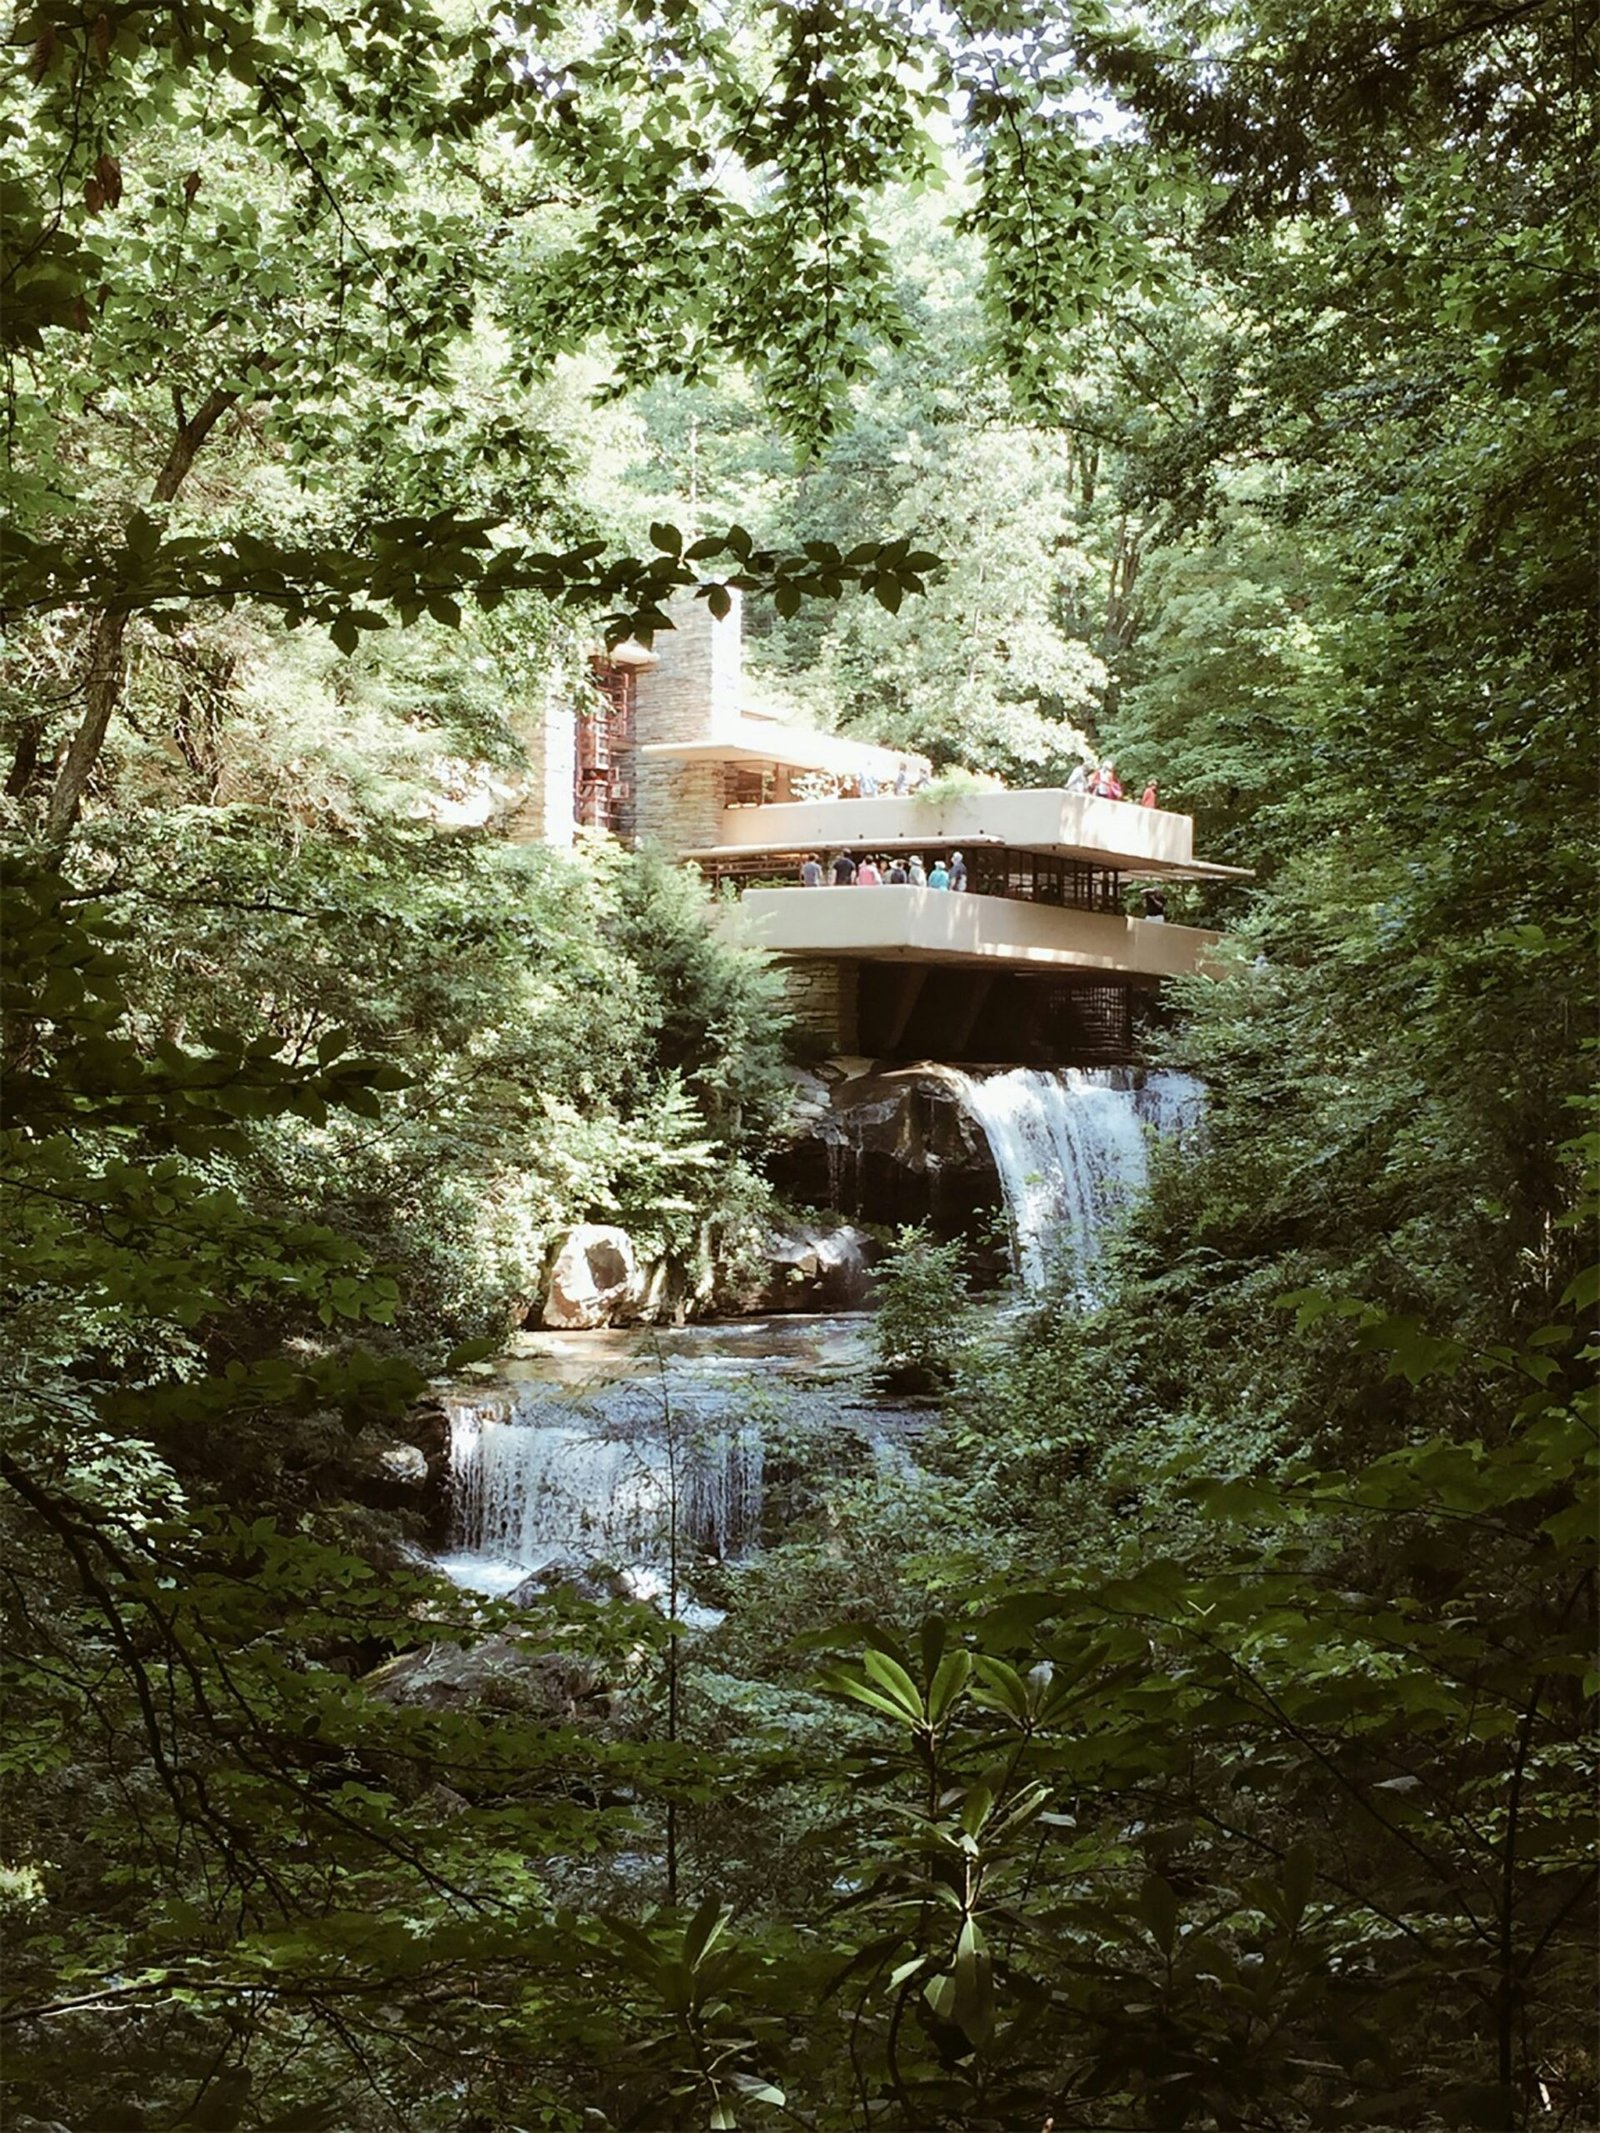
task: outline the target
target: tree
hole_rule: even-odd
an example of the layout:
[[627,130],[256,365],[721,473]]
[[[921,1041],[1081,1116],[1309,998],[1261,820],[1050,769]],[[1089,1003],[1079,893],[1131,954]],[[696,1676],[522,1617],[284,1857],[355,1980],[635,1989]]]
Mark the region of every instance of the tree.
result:
[[[119,699],[129,619],[248,599],[328,624],[342,650],[394,615],[457,620],[463,596],[489,610],[519,593],[604,612],[611,636],[665,627],[665,596],[718,563],[733,584],[791,603],[858,585],[895,604],[924,570],[910,541],[864,540],[811,556],[761,551],[737,528],[691,547],[667,527],[648,558],[606,558],[602,541],[549,552],[542,538],[562,534],[560,489],[485,512],[449,485],[427,508],[387,509],[334,528],[314,508],[330,469],[400,417],[465,455],[537,440],[529,393],[561,353],[607,342],[619,389],[733,360],[757,372],[777,421],[808,447],[833,430],[845,391],[905,329],[869,210],[886,181],[933,171],[925,121],[934,108],[958,108],[980,161],[966,220],[1008,238],[1020,192],[1115,181],[1114,161],[1071,144],[1071,128],[1042,121],[1034,160],[1013,168],[1008,141],[1020,101],[1050,81],[1061,56],[1049,37],[1011,49],[1002,19],[963,32],[861,8],[750,9],[724,30],[676,7],[599,22],[587,48],[541,7],[448,16],[409,1],[377,22],[350,8],[302,24],[220,9],[203,21],[113,6],[90,23],[49,8],[31,25],[30,98],[7,147],[9,329],[10,450],[22,508],[9,553],[9,606],[19,615],[84,610],[77,724],[54,773],[45,821],[57,840],[72,826]],[[1121,225],[1081,223],[1069,244],[994,255],[991,297],[1013,343],[1094,278],[1136,271],[1143,255]],[[287,467],[313,504],[299,525],[275,525],[252,496],[222,521],[182,509],[196,464],[245,439]],[[512,419],[459,422],[449,387],[463,345],[493,335]],[[50,475],[62,410],[114,445],[100,477],[63,512]],[[30,786],[42,736],[30,724],[12,783]]]
[[[1239,24],[1187,5],[1105,17],[761,7],[716,20],[672,4],[616,18],[339,8],[313,16],[45,7],[28,26],[32,94],[6,144],[18,633],[12,795],[55,830],[8,895],[14,1407],[3,1459],[19,1823],[12,2100],[86,2124],[773,2123],[860,2125],[1582,2123],[1594,2069],[1576,2035],[1591,1884],[1578,1821],[1594,1531],[1573,1099],[1591,1015],[1576,928],[1584,564],[1575,524],[1591,349],[1580,30],[1556,11],[1254,7]],[[492,852],[415,814],[429,754],[511,747],[494,689],[438,682],[444,631],[487,660],[561,651],[563,615],[649,630],[667,591],[721,567],[796,623],[804,596],[862,586],[891,614],[929,552],[848,523],[876,468],[814,477],[835,526],[692,535],[661,519],[644,559],[614,556],[572,495],[573,435],[532,406],[559,350],[583,351],[616,390],[750,368],[794,436],[835,435],[874,365],[927,329],[871,224],[883,183],[928,176],[942,125],[966,160],[950,201],[986,257],[965,360],[911,379],[907,406],[937,405],[993,355],[1031,423],[1061,423],[1069,447],[1004,429],[1014,474],[980,499],[991,564],[1018,559],[1017,489],[1048,523],[1019,580],[1057,579],[1050,633],[1104,660],[1103,738],[1169,762],[1264,879],[1227,976],[1193,995],[1180,1053],[1213,1087],[1205,1146],[1159,1177],[1094,1319],[1052,1303],[962,1375],[911,1494],[860,1483],[728,1590],[734,1630],[678,1683],[699,1705],[676,1743],[648,1737],[664,1629],[644,1610],[479,1611],[401,1561],[400,1530],[350,1501],[359,1455],[549,1222],[619,1208],[687,1250],[713,1175],[742,1192],[776,1082],[764,982],[708,945],[664,877]],[[393,1650],[454,1646],[498,1672],[482,1705],[434,1713],[370,1670]],[[671,1805],[684,1916],[649,1911],[638,1870]],[[955,567],[926,671],[946,673],[975,606]],[[1095,138],[1072,115],[1085,71],[1132,116]],[[464,1276],[453,1174],[493,1213]],[[797,1631],[836,1655],[819,1684],[799,1678]],[[948,420],[934,468],[976,465]],[[328,628],[285,654],[279,621]]]

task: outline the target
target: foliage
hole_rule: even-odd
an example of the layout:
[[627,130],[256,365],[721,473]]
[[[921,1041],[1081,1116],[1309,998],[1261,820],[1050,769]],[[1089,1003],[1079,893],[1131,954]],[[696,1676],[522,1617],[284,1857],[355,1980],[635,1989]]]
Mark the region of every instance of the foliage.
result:
[[941,1243],[918,1225],[900,1227],[875,1270],[875,1309],[871,1328],[880,1371],[890,1384],[901,1390],[928,1390],[947,1385],[952,1380],[963,1345],[969,1338],[970,1280],[965,1269],[966,1241],[959,1237]]
[[[14,635],[3,707],[23,860],[8,886],[6,1563],[10,2115],[88,2127],[648,2126],[1579,2127],[1593,2117],[1585,1722],[1592,1716],[1594,1453],[1575,1116],[1594,1001],[1580,910],[1593,340],[1588,26],[1554,9],[1191,7],[919,13],[868,7],[602,10],[70,10],[50,3],[23,24],[3,177]],[[954,1380],[916,1472],[817,1485],[759,1564],[722,1568],[727,1624],[697,1645],[641,1606],[481,1608],[408,1563],[362,1465],[448,1345],[533,1283],[547,1236],[581,1214],[621,1215],[686,1271],[718,1216],[750,1204],[781,1077],[769,979],[707,938],[682,880],[604,850],[566,859],[509,844],[523,718],[601,630],[644,629],[707,569],[772,597],[768,666],[818,668],[838,709],[977,771],[1049,772],[1093,738],[1200,808],[1200,843],[1261,871],[1219,982],[1193,988],[1169,1050],[1211,1089],[1204,1143],[1162,1166],[1093,1315],[1047,1300],[996,1354],[970,1344],[957,1257],[903,1236],[878,1323],[887,1361]],[[660,469],[591,481],[572,379],[649,390],[670,457],[739,517],[737,471],[761,471],[760,528],[699,535]],[[765,420],[830,455],[790,486]],[[936,179],[959,231],[885,188]],[[1085,80],[1119,109],[1084,128]]]
[[[918,1659],[883,1632],[823,1678],[832,1692],[889,1720],[894,1737],[862,1754],[858,1776],[886,1802],[862,1861],[858,1977],[907,2122],[1002,2124],[1040,2108],[1079,2125],[1271,2124],[1289,2095],[1318,2123],[1514,2124],[1535,2108],[1535,2063],[1551,2110],[1572,2122],[1591,2074],[1568,2027],[1575,1952],[1562,1945],[1592,1896],[1576,1732],[1592,1650],[1594,1419],[1551,1396],[1567,1329],[1505,1363],[1529,1388],[1516,1425],[1495,1449],[1433,1440],[1387,1454],[1357,1474],[1302,1474],[1283,1486],[1190,1470],[1198,1502],[1240,1536],[1211,1567],[1160,1557],[1104,1584],[1003,1590],[959,1639],[930,1621]],[[1372,1565],[1360,1590],[1338,1590],[1319,1558],[1329,1546]],[[1372,1331],[1422,1376],[1413,1332],[1375,1320]],[[1361,1543],[1364,1527],[1403,1537],[1400,1555]],[[1458,2011],[1435,2028],[1439,1994]]]
[[[855,584],[893,610],[935,559],[906,537],[762,550],[740,526],[695,540],[660,522],[644,555],[616,556],[575,514],[561,444],[541,424],[537,394],[558,358],[605,346],[612,391],[743,364],[782,429],[810,448],[837,428],[850,387],[910,333],[871,214],[886,184],[933,177],[932,114],[953,116],[971,157],[963,223],[991,239],[987,309],[1022,378],[1062,303],[1152,272],[1143,234],[1130,217],[1074,217],[1070,240],[1013,250],[1018,208],[1036,219],[1063,190],[1118,190],[1127,146],[1086,147],[1066,118],[1036,117],[1034,152],[1016,161],[1015,114],[1065,85],[1071,55],[1054,32],[1015,41],[1008,16],[912,20],[857,6],[806,12],[755,4],[716,24],[674,5],[569,22],[541,4],[489,15],[407,1],[377,23],[346,7],[304,22],[254,8],[217,10],[204,25],[115,4],[90,21],[47,7],[25,26],[32,47],[5,145],[8,445],[19,510],[8,552],[7,603],[23,616],[95,610],[83,657],[84,713],[55,777],[47,819],[56,838],[71,826],[116,710],[129,616],[173,630],[197,610],[252,602],[326,625],[344,653],[394,618],[459,623],[464,599],[488,613],[521,596],[605,612],[611,639],[661,629],[672,590],[697,585],[716,608],[728,595],[700,566],[773,598],[780,615]],[[291,510],[262,508],[260,461],[287,472]],[[70,440],[89,476],[64,498],[50,472]],[[226,464],[198,509],[193,471]],[[367,475],[355,510],[339,496],[353,467]],[[471,348],[479,391],[454,390]]]

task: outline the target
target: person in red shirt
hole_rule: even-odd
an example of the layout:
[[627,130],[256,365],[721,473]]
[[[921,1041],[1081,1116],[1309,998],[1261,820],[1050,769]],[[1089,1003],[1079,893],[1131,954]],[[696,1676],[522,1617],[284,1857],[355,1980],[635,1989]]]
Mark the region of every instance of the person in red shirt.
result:
[[1154,808],[1158,807],[1158,785],[1155,779],[1151,778],[1147,783],[1141,795],[1139,804],[1145,807]]

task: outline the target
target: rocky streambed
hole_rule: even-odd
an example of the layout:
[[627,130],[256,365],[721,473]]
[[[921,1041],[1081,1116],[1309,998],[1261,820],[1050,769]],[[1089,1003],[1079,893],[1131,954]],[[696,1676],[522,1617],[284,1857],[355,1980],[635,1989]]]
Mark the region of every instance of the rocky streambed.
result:
[[997,1279],[1006,1269],[1003,1187],[986,1130],[964,1099],[959,1077],[936,1065],[883,1066],[866,1059],[839,1058],[796,1071],[791,1129],[769,1156],[767,1170],[781,1198],[799,1212],[744,1241],[736,1264],[719,1264],[708,1250],[696,1271],[645,1259],[626,1229],[612,1224],[581,1224],[556,1242],[541,1293],[526,1308],[525,1325],[572,1331],[730,1316],[835,1313],[859,1310],[870,1298],[872,1267],[884,1232],[904,1224],[924,1224],[941,1237],[964,1233]]
[[652,1597],[663,1564],[735,1561],[788,1521],[815,1472],[903,1462],[907,1441],[931,1419],[929,1411],[876,1390],[867,1318],[853,1315],[769,1317],[670,1327],[523,1334],[514,1354],[470,1381],[447,1387],[413,1418],[413,1440],[429,1470],[430,1521],[440,1568],[470,1590],[535,1597],[550,1574],[621,1575],[637,1597]]

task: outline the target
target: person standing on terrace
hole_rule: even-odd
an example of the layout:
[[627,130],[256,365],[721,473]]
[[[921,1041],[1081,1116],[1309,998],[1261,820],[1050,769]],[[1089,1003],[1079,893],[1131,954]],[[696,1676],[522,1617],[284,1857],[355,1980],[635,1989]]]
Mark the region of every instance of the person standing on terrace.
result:
[[867,854],[857,868],[855,878],[856,884],[862,886],[872,886],[881,885],[881,875],[879,869],[872,856]]
[[1158,784],[1156,779],[1152,777],[1147,783],[1140,797],[1139,805],[1153,809],[1158,807]]
[[951,876],[943,859],[939,858],[935,862],[927,877],[927,886],[932,890],[947,891],[951,886]]
[[862,769],[857,780],[859,798],[875,798],[879,790],[879,782],[875,772],[870,767]]
[[1090,766],[1080,761],[1069,774],[1065,789],[1070,794],[1086,794],[1090,789]]
[[857,865],[849,849],[844,849],[835,858],[832,869],[834,885],[847,886],[854,883],[857,873]]
[[802,886],[811,887],[822,886],[824,879],[823,873],[817,854],[811,853],[805,857],[800,870],[800,881]]
[[958,850],[952,853],[949,865],[949,886],[954,891],[964,891],[967,885],[967,867],[962,853]]

